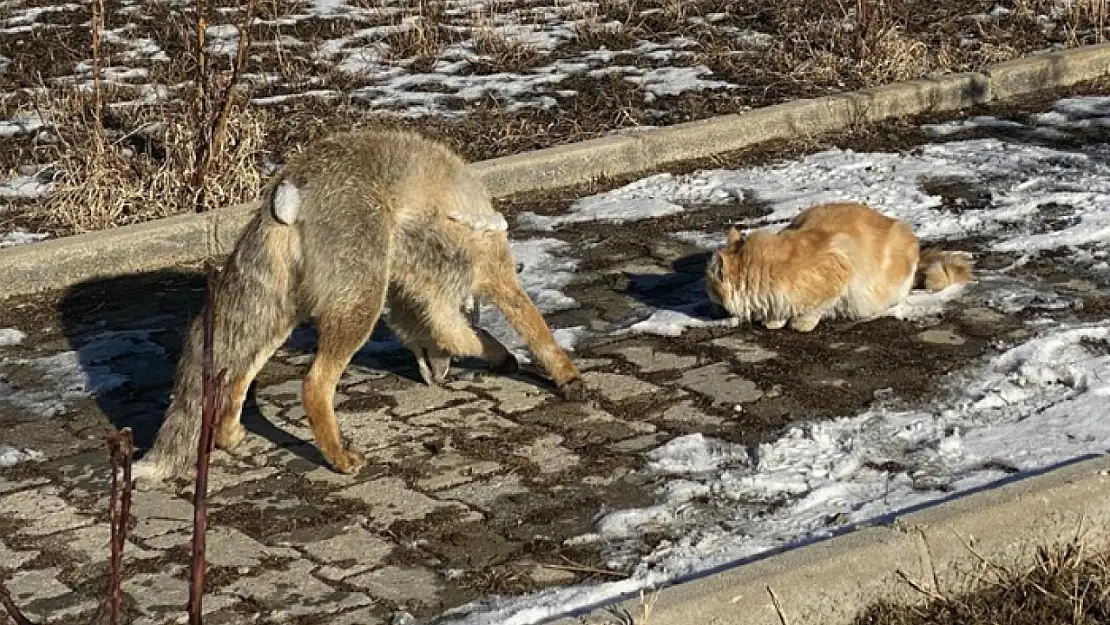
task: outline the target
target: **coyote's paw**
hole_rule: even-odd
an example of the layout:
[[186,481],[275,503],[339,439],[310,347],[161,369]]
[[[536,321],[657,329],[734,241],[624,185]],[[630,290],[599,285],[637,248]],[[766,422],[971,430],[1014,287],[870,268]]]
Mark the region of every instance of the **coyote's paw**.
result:
[[241,423],[235,423],[235,426],[220,427],[216,441],[217,447],[226,451],[230,451],[236,447],[242,442],[246,435],[246,430]]
[[491,372],[504,375],[510,375],[519,371],[519,364],[515,356],[508,352],[500,362],[491,363],[489,368]]
[[584,402],[588,397],[588,390],[584,381],[580,378],[575,378],[557,387],[564,400],[574,402]]
[[335,458],[328,459],[332,465],[338,472],[350,475],[358,473],[366,463],[365,457],[362,453],[349,449],[339,450]]
[[131,478],[136,491],[163,490],[175,488],[173,482],[182,480],[191,481],[195,480],[196,470],[195,465],[179,469],[175,471],[166,463],[144,458],[132,464]]
[[425,383],[431,386],[435,386],[441,384],[446,380],[451,364],[451,359],[450,355],[440,351],[426,348],[420,348],[417,358],[418,365],[421,376]]

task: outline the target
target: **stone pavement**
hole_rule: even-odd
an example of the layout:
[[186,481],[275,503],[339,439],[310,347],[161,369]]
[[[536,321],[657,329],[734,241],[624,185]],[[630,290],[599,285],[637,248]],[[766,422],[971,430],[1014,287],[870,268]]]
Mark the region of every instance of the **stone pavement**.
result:
[[[517,594],[549,586],[613,578],[628,571],[605,572],[607,545],[570,543],[607,511],[652,503],[658,478],[642,470],[644,452],[677,435],[697,432],[749,446],[774,438],[790,423],[853,414],[882,392],[911,401],[929,396],[939,376],[1024,335],[1023,314],[1098,315],[1108,307],[1098,278],[1060,255],[1033,260],[1001,279],[1026,290],[1025,312],[1009,312],[989,295],[1001,287],[988,281],[967,291],[938,318],[922,323],[883,318],[865,324],[823,323],[812,335],[747,327],[687,330],[680,338],[612,333],[649,309],[698,299],[705,254],[662,235],[683,225],[665,224],[655,230],[569,228],[559,236],[593,243],[567,292],[583,306],[548,316],[553,327],[587,326],[595,332],[573,355],[597,397],[587,405],[560,401],[542,378],[527,372],[511,377],[488,374],[480,363],[458,363],[444,388],[423,386],[408,352],[364,350],[343,376],[336,403],[344,433],[369,459],[359,476],[342,476],[322,467],[299,403],[300,381],[312,357],[312,330],[301,330],[263,370],[244,414],[250,435],[233,455],[216,452],[211,480],[208,550],[211,567],[206,621],[320,622],[321,614],[337,625],[387,623],[399,611],[423,618],[489,594]],[[102,437],[114,427],[132,426],[141,446],[148,443],[162,417],[184,324],[199,307],[204,280],[190,270],[106,280],[61,294],[12,302],[0,312],[0,327],[18,327],[30,335],[21,346],[0,347],[0,443],[32,452],[32,459],[0,470],[0,568],[16,601],[35,619],[54,623],[87,617],[99,594],[107,561],[107,454]],[[188,489],[137,491],[134,502],[135,523],[125,555],[128,612],[141,625],[182,622],[192,513]],[[979,267],[988,271],[1011,264],[1013,256],[985,254]],[[667,537],[664,533],[622,550],[645,554]],[[706,230],[717,233],[737,215],[724,208]]]

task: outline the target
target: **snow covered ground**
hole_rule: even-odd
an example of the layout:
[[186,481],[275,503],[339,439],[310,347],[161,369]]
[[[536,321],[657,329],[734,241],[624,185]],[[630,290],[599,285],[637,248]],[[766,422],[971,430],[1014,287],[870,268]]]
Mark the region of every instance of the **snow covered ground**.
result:
[[[703,171],[681,177],[663,173],[575,203],[567,214],[550,217],[522,214],[518,226],[558,231],[558,226],[588,221],[627,223],[748,198],[767,203],[770,213],[737,225],[749,229],[785,222],[810,204],[833,200],[863,200],[911,224],[930,243],[986,236],[984,251],[1020,252],[1017,262],[998,271],[980,271],[977,284],[932,295],[916,293],[891,315],[918,320],[939,314],[953,298],[1005,313],[1031,312],[1026,339],[937,383],[940,398],[920,406],[880,394],[868,410],[830,421],[792,426],[779,440],[751,449],[697,434],[678,437],[646,453],[647,471],[656,480],[657,501],[649,507],[613,511],[598,519],[595,530],[570,542],[602,545],[611,567],[632,567],[629,579],[546,591],[522,598],[494,599],[455,610],[453,624],[527,625],[566,611],[582,609],[790,545],[828,536],[839,530],[904,509],[992,483],[1015,472],[1033,471],[1110,449],[1110,319],[1086,323],[1053,321],[1046,312],[1076,305],[1062,296],[1011,279],[1008,273],[1043,250],[1072,251],[1101,286],[1110,285],[1110,168],[1106,143],[1067,150],[995,137],[932,144],[908,154],[827,151],[784,163],[748,169]],[[938,138],[972,129],[1001,128],[1044,139],[1058,139],[1063,132],[1110,123],[1110,98],[1065,98],[1027,126],[991,118],[975,118],[928,128]],[[923,179],[959,180],[989,190],[983,205],[952,208],[924,190]],[[674,336],[688,327],[713,324],[695,315],[699,302],[690,302],[688,314],[663,309],[629,327],[630,331]],[[709,248],[723,241],[724,232],[682,232],[674,236]],[[639,551],[647,534],[669,537],[644,556]],[[1047,207],[1054,214],[1047,223],[1042,218]]]
[[[793,160],[746,169],[701,171],[685,175],[659,174],[575,203],[563,215],[520,214],[512,228],[523,283],[547,315],[581,305],[567,292],[580,274],[581,249],[560,238],[565,229],[594,224],[607,229],[746,201],[765,207],[761,214],[736,222],[741,229],[777,227],[814,202],[859,199],[909,223],[928,243],[967,242],[981,255],[1000,254],[1013,262],[980,271],[974,285],[931,295],[916,293],[891,315],[925,325],[956,303],[994,315],[1022,313],[1023,331],[985,357],[936,382],[931,400],[916,403],[882,392],[864,411],[814,423],[795,423],[777,439],[750,449],[694,432],[645,451],[646,475],[654,483],[656,500],[647,507],[611,510],[599,517],[592,531],[570,539],[569,544],[600,546],[609,565],[633,571],[627,580],[558,588],[516,598],[492,598],[450,611],[448,621],[460,625],[524,625],[687,577],[715,567],[815,539],[886,514],[1088,454],[1105,454],[1110,436],[1110,320],[1079,321],[1068,313],[1079,305],[1078,290],[1063,292],[1018,275],[1023,266],[1048,252],[1064,256],[1083,273],[1083,292],[1102,293],[1110,284],[1110,145],[1097,142],[1065,147],[1061,139],[1110,124],[1110,98],[1064,99],[1028,124],[979,117],[927,128],[939,141],[905,153],[863,153],[834,149]],[[0,330],[0,400],[44,418],[65,410],[67,401],[124,383],[106,362],[161,351],[143,331],[104,334],[77,350],[44,357],[17,352],[28,328]],[[702,294],[681,306],[653,310],[605,333],[679,336],[691,327],[731,323],[701,318]],[[32,395],[8,387],[4,374],[16,366],[33,369],[50,381],[51,393]],[[724,230],[677,230],[669,236],[707,250],[723,241]],[[598,337],[599,331],[579,326],[558,328],[557,335],[568,347]],[[483,310],[483,325],[518,349],[522,346],[496,314]],[[0,467],[38,458],[37,451],[0,445]],[[939,184],[967,191],[956,199],[933,191]],[[959,132],[998,132],[989,138],[960,139]],[[644,538],[648,535],[667,537],[645,553]]]

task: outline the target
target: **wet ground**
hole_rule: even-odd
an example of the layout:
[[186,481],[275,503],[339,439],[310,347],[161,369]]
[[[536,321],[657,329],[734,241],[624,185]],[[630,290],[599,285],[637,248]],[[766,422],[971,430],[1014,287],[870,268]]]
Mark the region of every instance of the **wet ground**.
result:
[[[668,236],[687,229],[719,234],[738,218],[760,215],[762,207],[743,203],[611,228],[582,223],[553,233],[583,253],[574,282],[564,291],[583,306],[547,317],[554,328],[585,326],[592,331],[573,353],[596,397],[586,405],[561,401],[537,375],[494,376],[477,363],[460,363],[445,388],[424,387],[408,352],[368,349],[359,354],[342,379],[337,405],[344,433],[369,459],[359,476],[340,476],[323,467],[299,405],[300,381],[310,362],[314,332],[302,328],[259,375],[244,415],[251,435],[233,455],[217,452],[211,480],[209,624],[249,619],[316,622],[321,613],[343,613],[332,623],[388,623],[398,610],[423,618],[492,593],[516,594],[554,585],[618,578],[627,571],[605,569],[604,545],[568,546],[564,541],[590,531],[601,512],[651,503],[656,485],[641,469],[642,452],[683,433],[697,432],[750,446],[773,439],[789,424],[857,413],[880,395],[914,403],[930,399],[941,376],[1026,337],[1031,318],[1102,318],[1110,308],[1110,286],[1083,249],[1034,255],[979,253],[980,280],[929,321],[825,322],[809,335],[751,327],[692,329],[677,337],[612,333],[651,311],[701,301],[706,251]],[[162,417],[184,325],[200,306],[205,280],[193,267],[84,284],[61,294],[4,302],[0,324],[29,334],[23,345],[1,348],[0,430],[4,444],[40,452],[44,458],[0,470],[0,566],[17,601],[36,619],[76,619],[94,608],[107,558],[107,454],[102,438],[115,427],[133,427],[139,447],[148,445]],[[176,493],[157,490],[136,493],[127,567],[128,610],[138,623],[173,623],[185,602],[191,507],[186,488]],[[941,180],[927,182],[955,211],[979,200],[983,190]],[[1015,227],[1049,231],[1067,224],[1067,211],[1046,209],[1038,219]],[[557,213],[567,198],[554,196],[529,200],[528,209]],[[946,248],[983,252],[983,240],[948,241]],[[998,294],[1024,297],[1019,307]],[[524,204],[507,204],[510,215]]]

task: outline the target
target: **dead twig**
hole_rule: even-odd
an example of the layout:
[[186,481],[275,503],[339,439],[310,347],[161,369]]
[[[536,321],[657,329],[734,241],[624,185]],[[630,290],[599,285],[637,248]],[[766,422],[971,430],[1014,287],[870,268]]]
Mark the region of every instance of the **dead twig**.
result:
[[207,482],[210,456],[214,446],[214,434],[223,411],[223,390],[227,373],[226,367],[214,376],[213,344],[214,340],[214,314],[216,271],[209,263],[206,267],[208,277],[205,298],[203,324],[203,402],[200,441],[198,448],[196,476],[194,491],[194,525],[192,543],[192,563],[188,610],[190,625],[202,625],[202,604],[206,568],[205,557]]
[[[123,429],[107,438],[112,476],[109,497],[109,520],[111,529],[109,570],[103,599],[90,622],[95,624],[100,622],[105,612],[108,613],[109,625],[120,625],[123,605],[122,581],[123,577],[123,554],[129,522],[133,488],[132,475],[133,435],[130,428]],[[15,605],[7,589],[0,582],[0,602],[15,625],[35,625]]]
[[[104,106],[101,85],[101,77],[103,61],[101,46],[105,20],[105,11],[104,0],[91,0],[91,42],[93,66],[94,109],[96,118],[94,126],[95,130],[98,134],[103,134]],[[97,142],[98,146],[102,147],[104,142]]]
[[214,156],[222,150],[228,122],[233,104],[235,92],[242,75],[251,43],[250,25],[254,15],[257,0],[247,0],[243,17],[238,27],[238,44],[229,79],[222,92],[218,102],[213,101],[211,91],[215,86],[204,49],[205,37],[202,28],[207,28],[207,17],[202,17],[205,0],[196,0],[198,19],[197,25],[198,65],[197,85],[202,85],[198,90],[196,106],[200,106],[199,121],[195,143],[195,165],[192,182],[195,212],[205,212],[207,202],[205,184]]
[[615,577],[626,577],[626,574],[616,571],[583,565],[574,562],[565,556],[559,556],[568,564],[541,564],[543,567],[556,570],[561,570],[584,573],[605,575]]
[[768,585],[766,589],[771,598],[772,602],[781,625],[790,625],[788,620],[776,595],[772,588]]
[[0,582],[0,604],[2,604],[11,620],[17,625],[36,625],[26,617],[18,608],[12,600],[9,592],[2,582]]
[[[123,563],[122,559],[130,516],[132,493],[131,470],[132,466],[133,444],[131,428],[124,428],[108,440],[112,472],[111,495],[110,493],[111,554],[108,584],[105,599],[108,603],[109,621],[110,625],[119,625],[122,614],[123,598],[122,584],[123,572]],[[119,482],[122,473],[122,490]]]

